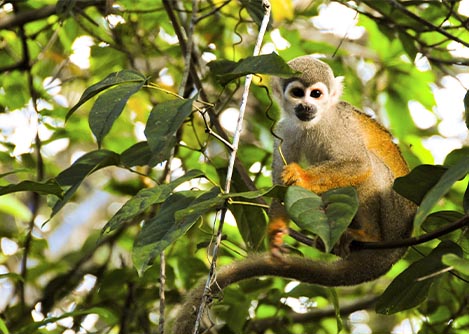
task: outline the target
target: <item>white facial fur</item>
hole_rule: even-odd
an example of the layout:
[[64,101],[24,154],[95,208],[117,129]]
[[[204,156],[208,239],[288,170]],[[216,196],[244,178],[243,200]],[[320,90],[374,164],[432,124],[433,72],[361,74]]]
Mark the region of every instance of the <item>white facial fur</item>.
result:
[[300,122],[304,126],[308,126],[316,124],[321,118],[323,114],[339,101],[342,86],[341,84],[342,78],[336,78],[334,81],[335,84],[331,92],[323,82],[319,82],[309,85],[305,85],[302,80],[296,80],[289,83],[285,86],[282,102],[283,108],[285,112],[284,117],[289,119],[295,123]]

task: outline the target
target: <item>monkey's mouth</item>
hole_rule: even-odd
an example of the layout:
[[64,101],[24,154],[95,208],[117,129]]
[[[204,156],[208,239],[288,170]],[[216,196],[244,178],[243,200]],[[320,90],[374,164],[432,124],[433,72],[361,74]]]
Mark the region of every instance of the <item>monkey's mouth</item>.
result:
[[310,121],[315,117],[317,112],[317,108],[315,106],[311,105],[298,104],[295,108],[295,113],[298,119],[305,122]]

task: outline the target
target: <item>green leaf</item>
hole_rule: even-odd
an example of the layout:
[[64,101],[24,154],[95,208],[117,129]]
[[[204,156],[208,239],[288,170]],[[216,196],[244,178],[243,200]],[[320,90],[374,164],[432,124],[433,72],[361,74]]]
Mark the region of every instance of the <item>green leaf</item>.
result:
[[102,229],[102,234],[108,233],[116,229],[122,224],[127,222],[147,212],[153,205],[164,202],[172,193],[175,188],[181,184],[192,179],[204,176],[203,172],[196,170],[191,170],[179,178],[167,184],[163,184],[152,188],[146,188],[141,190],[134,196],[124,204]]
[[408,199],[419,205],[422,201],[426,193],[434,186],[435,186],[442,176],[447,170],[447,168],[442,166],[426,165],[421,165],[416,167],[407,175],[396,179],[394,183],[394,190]]
[[70,317],[77,317],[84,316],[90,314],[98,314],[102,319],[107,320],[108,323],[113,323],[117,320],[114,314],[108,309],[101,307],[94,307],[84,310],[78,310],[70,312],[65,312],[56,317],[47,317],[43,320],[35,322],[32,322],[18,330],[15,334],[25,334],[36,333],[39,328],[47,325],[48,324],[55,323],[60,320]]
[[452,267],[464,275],[469,276],[469,260],[465,259],[460,256],[453,254],[447,254],[442,257],[442,262],[447,265]]
[[461,159],[458,163],[448,169],[443,175],[437,183],[425,196],[418,209],[414,219],[414,226],[418,228],[432,210],[439,200],[450,190],[454,183],[466,176],[469,172],[469,157],[464,158],[466,159]]
[[0,318],[0,332],[3,334],[10,334],[10,333],[6,324],[3,319]]
[[89,87],[85,90],[77,104],[70,109],[66,116],[66,120],[83,104],[96,95],[101,92],[113,86],[125,83],[133,82],[135,83],[146,84],[147,78],[140,73],[130,70],[124,70],[122,71],[116,72],[109,74],[106,78],[99,82]]
[[135,241],[132,255],[135,266],[140,274],[146,270],[157,255],[176,240],[187,232],[202,214],[212,209],[220,204],[219,189],[214,187],[211,191],[184,191],[178,192],[172,195],[162,204],[158,213],[152,218],[146,221],[143,226]]
[[255,206],[257,204],[248,200],[246,202],[253,204],[230,205],[229,208],[236,220],[236,223],[240,234],[246,244],[248,250],[257,251],[262,247],[262,242],[266,234],[266,224],[267,220],[264,211],[261,207]]
[[429,290],[434,281],[442,274],[447,267],[442,261],[443,254],[454,254],[461,255],[462,251],[458,245],[452,242],[444,241],[439,244],[429,255],[422,259],[417,261],[412,264],[392,282],[377,301],[376,310],[379,313],[388,315],[412,308],[420,304],[427,298]]
[[[422,225],[422,229],[427,232],[432,232],[441,228],[445,225],[453,223],[459,220],[464,216],[462,213],[455,211],[438,211],[430,214]],[[440,238],[445,239],[449,238],[452,234],[446,234]]]
[[268,187],[255,190],[235,193],[222,194],[224,198],[237,198],[254,199],[259,198],[265,196],[270,197],[283,198],[284,195],[287,189],[287,187],[276,185],[277,186]]
[[[265,14],[265,11],[263,7],[262,1],[254,0],[241,0],[241,1],[242,6],[246,9],[250,16],[258,26],[260,26],[262,22],[263,18]],[[270,23],[269,21],[269,25],[268,29],[270,29]]]
[[209,68],[221,85],[225,85],[234,79],[245,76],[248,74],[262,74],[273,75],[283,77],[293,76],[295,73],[281,57],[274,53],[272,54],[248,57],[237,62],[225,60],[213,61],[208,64]]
[[415,42],[414,38],[407,34],[400,31],[398,31],[398,35],[399,39],[401,42],[404,49],[408,55],[412,62],[415,59],[418,51],[417,47],[415,46]]
[[69,201],[85,178],[96,171],[109,166],[119,165],[120,161],[120,158],[118,154],[114,152],[106,150],[97,150],[85,154],[81,157],[68,168],[60,173],[56,178],[59,185],[64,186],[71,186],[65,193],[62,199],[56,202],[52,209],[51,218]]
[[358,208],[358,199],[355,189],[351,187],[335,189],[326,192],[319,196],[301,187],[293,186],[287,189],[285,200],[285,206],[288,213],[295,223],[301,228],[309,231],[319,236],[324,243],[327,253],[331,250],[340,237],[346,230],[356,213]]
[[57,197],[62,197],[63,191],[59,184],[54,180],[48,180],[44,182],[27,181],[23,181],[17,184],[12,184],[5,186],[0,186],[0,196],[10,193],[24,191],[29,191],[41,194],[52,195],[59,196]]
[[144,141],[145,142],[140,142],[133,145],[121,153],[121,163],[126,167],[143,166],[148,165],[151,159],[152,155],[151,151],[149,147],[148,142]]
[[134,94],[143,87],[144,81],[140,82],[136,82],[124,83],[108,90],[100,95],[95,102],[89,114],[89,124],[92,131],[97,140],[98,147],[100,147],[103,139],[109,132],[116,119],[120,116],[130,96]]
[[167,101],[159,104],[154,107],[151,112],[144,131],[147,138],[150,149],[153,153],[153,158],[150,165],[155,165],[167,159],[169,156],[177,141],[176,134],[186,118],[191,114],[194,99],[179,99]]
[[466,158],[469,157],[469,147],[461,147],[463,148],[456,149],[450,152],[446,157],[444,163],[444,167],[448,167],[452,166],[456,164],[461,160]]
[[[200,200],[188,207],[177,211],[174,216],[176,224],[186,224],[186,222],[194,222],[201,216],[213,210],[221,208],[225,201],[222,196],[213,197],[209,195],[206,200]],[[215,193],[217,196],[219,193],[219,188],[213,188],[210,194]]]
[[119,165],[120,161],[119,155],[117,153],[107,150],[95,150],[85,154],[79,158],[68,168],[63,171],[56,177],[56,181],[62,186],[69,186],[82,182],[85,177],[100,169],[113,165]]

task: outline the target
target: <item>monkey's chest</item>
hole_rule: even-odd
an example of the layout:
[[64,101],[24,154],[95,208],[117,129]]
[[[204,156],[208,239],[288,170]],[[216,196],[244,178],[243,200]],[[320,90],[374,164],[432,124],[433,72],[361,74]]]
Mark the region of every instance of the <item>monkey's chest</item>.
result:
[[290,159],[286,159],[288,163],[293,162],[297,163],[304,168],[308,168],[310,166],[314,164],[318,164],[322,162],[330,159],[330,157],[327,153],[328,151],[324,145],[318,142],[298,141],[293,149],[292,152],[297,152],[297,154],[292,154]]

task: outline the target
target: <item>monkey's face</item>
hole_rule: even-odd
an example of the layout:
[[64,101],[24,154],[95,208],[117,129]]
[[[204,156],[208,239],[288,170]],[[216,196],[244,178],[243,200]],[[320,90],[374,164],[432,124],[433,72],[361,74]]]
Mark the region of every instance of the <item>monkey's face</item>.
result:
[[322,113],[328,110],[331,101],[328,87],[324,83],[320,82],[310,85],[305,85],[301,80],[295,80],[288,83],[284,86],[284,98],[283,102],[285,111],[294,115],[298,119],[303,122],[315,122],[320,119]]

